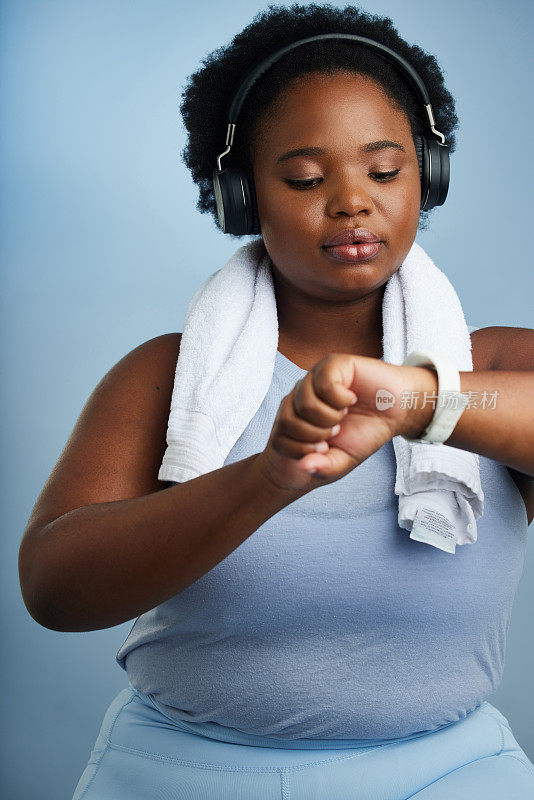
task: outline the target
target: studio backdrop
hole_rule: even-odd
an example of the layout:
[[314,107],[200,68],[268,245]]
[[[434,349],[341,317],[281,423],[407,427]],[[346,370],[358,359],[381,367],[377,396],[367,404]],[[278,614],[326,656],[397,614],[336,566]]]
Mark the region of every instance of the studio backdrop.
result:
[[[60,633],[43,628],[30,617],[21,597],[17,564],[18,549],[30,512],[94,387],[117,361],[139,344],[164,333],[181,331],[187,306],[198,285],[228,260],[240,242],[218,231],[211,217],[196,210],[197,191],[180,155],[186,139],[178,108],[184,82],[207,54],[228,41],[266,6],[254,1],[184,3],[177,0],[6,0],[0,4],[1,137],[2,477],[2,742],[1,794],[14,800],[70,798],[94,743],[105,709],[128,680],[113,658],[135,620],[109,629],[85,633]],[[436,54],[456,103],[459,124],[447,202],[432,213],[428,228],[416,237],[454,286],[470,325],[534,327],[532,230],[534,170],[529,134],[534,128],[534,109],[530,101],[534,46],[534,7],[529,0],[450,0],[446,5],[426,0],[367,0],[365,10],[391,17],[401,36]],[[534,658],[534,546],[531,539],[511,619],[503,681],[489,701],[504,713],[529,758],[534,759],[534,703],[532,669]]]

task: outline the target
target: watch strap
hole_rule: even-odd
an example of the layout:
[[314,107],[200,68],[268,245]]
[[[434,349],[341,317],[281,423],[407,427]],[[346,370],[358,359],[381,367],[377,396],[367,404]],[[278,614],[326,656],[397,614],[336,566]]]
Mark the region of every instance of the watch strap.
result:
[[412,438],[403,435],[403,438],[410,442],[430,444],[442,444],[450,437],[468,402],[468,395],[461,392],[460,377],[459,372],[452,362],[444,356],[425,350],[411,351],[401,366],[415,366],[430,367],[437,373],[438,381],[438,395],[433,417],[421,436],[417,438]]

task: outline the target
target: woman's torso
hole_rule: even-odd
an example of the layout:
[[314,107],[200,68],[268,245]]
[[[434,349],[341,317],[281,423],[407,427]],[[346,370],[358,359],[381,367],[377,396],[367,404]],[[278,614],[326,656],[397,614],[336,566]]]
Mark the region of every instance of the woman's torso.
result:
[[[135,687],[150,695],[172,716],[190,721],[213,721],[251,733],[282,738],[391,738],[438,727],[461,718],[487,698],[499,684],[502,674],[510,614],[524,559],[527,523],[523,501],[505,466],[479,456],[486,511],[477,522],[478,542],[457,548],[454,556],[414,540],[397,523],[398,499],[394,493],[396,463],[391,441],[355,469],[337,482],[314,490],[272,517],[230,555],[184,591],[138,618],[116,657]],[[228,455],[226,465],[264,449],[281,400],[305,372],[278,352],[271,386],[260,408]]]

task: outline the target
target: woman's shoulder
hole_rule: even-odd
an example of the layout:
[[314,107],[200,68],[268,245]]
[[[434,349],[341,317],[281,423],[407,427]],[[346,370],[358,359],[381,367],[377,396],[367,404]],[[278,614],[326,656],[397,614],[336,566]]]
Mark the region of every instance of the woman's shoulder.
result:
[[158,350],[169,353],[169,355],[178,354],[182,333],[176,332],[172,332],[159,335],[144,342],[133,350],[141,350],[144,352]]
[[139,347],[144,348],[151,355],[157,354],[166,359],[173,360],[177,360],[179,352],[182,333],[178,332],[173,332],[160,335],[148,340]]
[[167,333],[152,338],[136,346],[128,352],[112,367],[103,380],[111,381],[119,385],[124,390],[151,386],[160,397],[169,396],[172,392],[174,381],[176,365],[180,347],[181,333]]
[[480,327],[468,326],[471,337],[472,347],[473,367],[474,371],[495,370],[499,371],[528,370],[534,370],[534,330],[528,328],[501,326]]
[[131,380],[136,385],[152,386],[159,397],[165,403],[170,403],[174,382],[177,361],[179,353],[182,334],[173,332],[160,335],[144,342],[136,347],[123,357],[115,368],[120,370],[120,366],[124,361],[123,379],[126,384]]
[[171,333],[155,337],[133,348],[109,369],[91,393],[36,503],[24,537],[29,539],[51,521],[68,512],[86,505],[130,499],[163,490],[164,486],[157,476],[166,447],[166,434],[181,334]]

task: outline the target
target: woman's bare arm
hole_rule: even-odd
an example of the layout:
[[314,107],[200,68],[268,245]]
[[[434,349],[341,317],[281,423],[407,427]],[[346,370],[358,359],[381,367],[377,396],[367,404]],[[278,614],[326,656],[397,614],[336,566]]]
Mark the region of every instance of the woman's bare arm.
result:
[[[446,445],[479,454],[534,477],[534,370],[502,371],[489,370],[476,372],[460,372],[461,391],[470,395],[470,404],[464,411]],[[419,436],[432,418],[438,386],[436,372],[423,367],[415,367],[412,385],[418,401],[408,413],[404,433],[409,436]]]
[[67,444],[38,499],[19,548],[19,572],[22,594],[28,611],[39,624],[56,631],[88,631],[116,626],[162,603],[192,584],[237,548],[270,517],[303,494],[278,489],[253,467],[258,454],[164,490],[156,478],[166,444],[165,438],[180,335],[172,334],[151,340],[128,354],[104,377],[87,402]]
[[[471,334],[474,372],[460,372],[461,392],[469,392],[469,406],[464,412],[446,444],[491,458],[511,468],[515,481],[518,474],[522,475],[521,486],[523,498],[528,507],[528,496],[532,491],[532,486],[528,487],[534,472],[534,329],[496,326],[485,328],[480,328]],[[430,373],[432,377],[430,382],[434,385],[436,380],[434,373]]]

